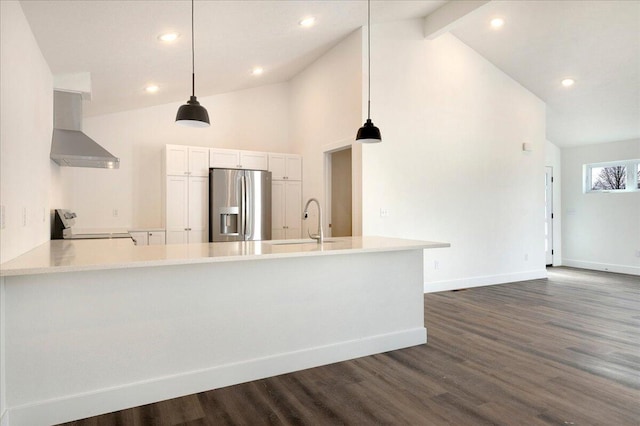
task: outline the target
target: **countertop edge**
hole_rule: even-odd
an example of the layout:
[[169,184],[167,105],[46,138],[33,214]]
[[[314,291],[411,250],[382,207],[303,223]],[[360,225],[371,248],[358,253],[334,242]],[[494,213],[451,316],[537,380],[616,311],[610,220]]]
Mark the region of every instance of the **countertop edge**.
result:
[[[121,262],[79,265],[42,266],[18,268],[5,270],[0,267],[0,277],[10,277],[30,275],[38,275],[54,273],[86,272],[91,271],[153,267],[216,263],[221,262],[235,262],[319,256],[330,256],[363,253],[420,250],[451,247],[449,243],[419,241],[413,240],[404,240],[408,244],[388,247],[364,247],[337,249],[330,249],[326,251],[312,251],[277,253],[269,253],[249,254],[207,257],[143,260],[133,260]],[[393,239],[397,241],[403,241],[400,239]]]

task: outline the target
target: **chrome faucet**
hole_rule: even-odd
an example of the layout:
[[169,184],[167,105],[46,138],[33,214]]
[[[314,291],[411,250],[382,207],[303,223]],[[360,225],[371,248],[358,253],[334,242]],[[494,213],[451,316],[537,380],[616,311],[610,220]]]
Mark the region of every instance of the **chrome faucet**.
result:
[[315,198],[310,198],[307,202],[305,206],[303,216],[305,221],[308,217],[308,208],[311,203],[314,202],[316,203],[318,210],[318,234],[312,234],[308,230],[308,234],[310,238],[317,240],[318,244],[323,243],[324,238],[323,234],[322,223],[322,210],[319,201]]

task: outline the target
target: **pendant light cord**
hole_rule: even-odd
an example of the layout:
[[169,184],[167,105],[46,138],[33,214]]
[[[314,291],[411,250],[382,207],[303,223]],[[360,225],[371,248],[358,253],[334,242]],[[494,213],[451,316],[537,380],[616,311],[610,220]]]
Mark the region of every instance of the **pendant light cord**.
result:
[[195,61],[194,56],[195,58],[194,41],[194,0],[192,0],[192,11],[191,22],[192,26],[191,30],[192,34],[192,96],[195,97]]
[[368,0],[368,31],[367,29],[368,35],[368,119],[370,119],[370,108],[371,100],[370,102],[371,94],[370,96],[371,88],[371,53],[370,44],[371,36],[370,32],[371,32],[370,9],[370,0]]

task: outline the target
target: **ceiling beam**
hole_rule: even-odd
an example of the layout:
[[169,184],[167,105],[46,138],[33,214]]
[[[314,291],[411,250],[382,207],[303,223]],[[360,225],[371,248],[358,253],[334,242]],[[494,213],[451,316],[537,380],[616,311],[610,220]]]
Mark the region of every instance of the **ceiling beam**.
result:
[[445,33],[450,31],[460,24],[463,19],[492,1],[490,0],[451,0],[427,16],[424,21],[424,34],[425,38],[431,40],[436,38]]

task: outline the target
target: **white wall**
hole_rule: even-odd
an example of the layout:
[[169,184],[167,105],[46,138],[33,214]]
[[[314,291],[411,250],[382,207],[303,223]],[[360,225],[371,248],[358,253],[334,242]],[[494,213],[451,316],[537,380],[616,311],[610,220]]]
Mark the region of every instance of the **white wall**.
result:
[[0,50],[0,119],[2,124],[0,128],[0,203],[4,208],[5,229],[0,229],[0,262],[4,262],[17,256],[46,241],[50,234],[49,222],[50,196],[49,190],[52,173],[56,174],[49,156],[52,132],[52,75],[32,34],[19,2],[15,1],[1,1],[0,12],[1,19]]
[[545,147],[545,166],[553,167],[553,177],[554,181],[552,187],[553,190],[552,203],[554,217],[552,221],[553,231],[553,266],[558,266],[562,265],[562,182],[561,155],[561,149],[552,143],[546,140]]
[[[289,121],[288,86],[284,83],[219,95],[199,98],[200,103],[208,109],[212,126],[204,129],[185,128],[174,123],[176,113],[181,103],[174,103],[100,116],[85,118],[83,131],[121,160],[120,169],[116,170],[77,168],[68,169],[70,177],[66,181],[71,197],[70,207],[79,215],[75,227],[85,229],[104,228],[161,227],[161,173],[162,149],[167,144],[188,145],[281,152],[296,152],[295,148],[289,145],[288,125]],[[113,210],[118,210],[118,216],[114,217]]]
[[[318,198],[322,204],[326,205],[324,174],[325,161],[323,152],[353,143],[358,129],[361,125],[362,39],[362,31],[358,30],[349,36],[291,80],[291,95],[290,99],[291,119],[291,141],[297,152],[303,154],[303,202],[312,197]],[[361,147],[354,143],[352,151],[353,187],[353,231],[354,235],[361,234],[360,213],[361,199],[360,201]],[[310,211],[310,217],[303,225],[303,235],[306,235],[308,226],[315,232],[317,218],[315,209]]]
[[[52,76],[27,23],[19,2],[15,1],[1,1],[0,7],[0,204],[4,210],[4,228],[0,229],[0,263],[7,261],[46,241],[49,237],[49,216],[50,197],[49,188],[53,173],[49,156],[52,127]],[[4,279],[0,279],[0,420],[4,425],[8,420],[6,414],[5,319],[4,297],[5,293]]]
[[[372,33],[372,120],[382,131],[383,143],[363,146],[363,234],[379,235],[450,242],[451,249],[432,250],[425,254],[425,291],[432,291],[521,280],[546,276],[544,250],[544,179],[545,107],[544,103],[452,35],[446,34],[432,41],[424,40],[422,19],[374,26]],[[534,151],[526,153],[522,151],[522,142],[531,142]],[[389,217],[380,217],[380,208],[389,209]],[[366,97],[361,108],[366,115]]]
[[583,193],[583,164],[640,158],[640,139],[562,149],[562,200],[564,213],[563,220],[563,265],[640,275],[640,257],[635,256],[640,247],[640,192],[618,193]]

